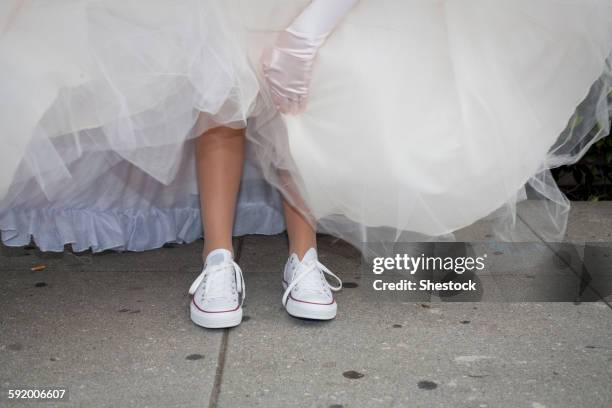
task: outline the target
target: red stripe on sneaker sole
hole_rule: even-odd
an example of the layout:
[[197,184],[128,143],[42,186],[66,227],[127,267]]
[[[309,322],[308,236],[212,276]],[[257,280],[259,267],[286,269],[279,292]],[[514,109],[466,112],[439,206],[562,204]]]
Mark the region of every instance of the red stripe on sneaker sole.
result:
[[330,305],[334,303],[335,303],[335,299],[331,299],[333,300],[329,303],[326,303],[310,302],[297,299],[295,299],[290,293],[289,297],[291,300],[302,303],[317,305]]
[[236,311],[240,308],[240,305],[238,305],[235,309],[219,311],[207,311],[203,309],[195,302],[195,297],[194,299],[193,297],[192,302],[196,308],[200,311],[204,313],[226,313]]

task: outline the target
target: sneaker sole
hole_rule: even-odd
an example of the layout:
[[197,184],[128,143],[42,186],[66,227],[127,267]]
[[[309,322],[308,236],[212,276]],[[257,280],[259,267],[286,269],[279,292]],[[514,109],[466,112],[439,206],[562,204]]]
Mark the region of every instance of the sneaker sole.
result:
[[[331,320],[335,318],[337,313],[337,304],[335,301],[331,304],[327,305],[323,305],[300,302],[289,298],[285,307],[286,311],[293,317],[316,320]],[[282,286],[286,289],[287,286],[284,282]]]
[[238,326],[241,323],[243,314],[242,307],[234,311],[215,313],[208,313],[200,311],[191,301],[190,308],[190,316],[192,321],[197,325],[206,328],[226,328]]

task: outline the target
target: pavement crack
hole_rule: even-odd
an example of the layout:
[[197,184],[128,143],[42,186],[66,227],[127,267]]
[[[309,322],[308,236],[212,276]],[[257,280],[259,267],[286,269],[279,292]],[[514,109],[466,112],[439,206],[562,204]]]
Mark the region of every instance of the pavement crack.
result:
[[[229,340],[230,329],[223,329],[223,331],[221,343],[219,351],[213,386],[211,392],[208,405],[208,408],[217,408],[223,380],[223,376]],[[242,250],[243,242],[243,237],[239,237],[234,240],[234,245],[235,261],[239,263]]]
[[217,364],[214,380],[214,383],[212,388],[208,406],[210,408],[214,408],[218,407],[218,402],[220,394],[226,357],[228,343],[229,337],[229,329],[223,329],[223,333],[222,338]]

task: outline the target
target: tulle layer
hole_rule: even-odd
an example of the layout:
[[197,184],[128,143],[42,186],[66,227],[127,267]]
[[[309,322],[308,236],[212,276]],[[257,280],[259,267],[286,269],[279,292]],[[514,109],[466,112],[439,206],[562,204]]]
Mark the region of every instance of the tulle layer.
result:
[[[609,96],[612,92],[610,57],[612,46],[612,4],[606,1],[471,1],[361,2],[321,51],[308,108],[305,114],[283,118],[288,140],[273,122],[261,128],[258,139],[264,152],[286,148],[286,152],[274,156],[280,159],[267,168],[266,177],[318,220],[322,228],[355,244],[454,239],[453,232],[484,218],[495,219],[494,230],[497,239],[519,241],[532,239],[534,233],[548,242],[563,239],[570,205],[551,176],[550,169],[577,161],[594,142],[609,134],[611,113]],[[531,198],[528,212],[519,213],[516,203],[526,198]],[[516,228],[519,222],[527,222],[533,230]]]
[[[192,139],[218,125],[247,128],[249,150],[235,233],[275,233],[282,229],[279,192],[324,230],[353,243],[453,239],[452,232],[487,216],[498,220],[495,232],[500,239],[523,240],[515,227],[519,217],[535,226],[541,239],[556,240],[564,235],[569,204],[550,176],[550,168],[577,161],[591,145],[610,132],[612,72],[608,57],[612,48],[612,5],[606,0],[446,0],[362,0],[321,50],[307,112],[295,117],[278,116],[263,83],[258,61],[262,51],[305,5],[308,0],[182,0],[169,3],[164,0],[37,0],[29,2],[9,1],[0,8],[0,118],[3,124],[0,181],[0,227],[5,243],[21,245],[30,234],[41,247],[56,251],[71,241],[77,249],[146,249],[163,242],[195,240],[197,202]],[[529,214],[517,214],[516,202],[528,197],[533,199]]]
[[[30,2],[10,1],[0,8],[0,80],[2,90],[0,116],[6,128],[2,135],[0,198],[0,227],[3,242],[8,245],[25,245],[32,239],[42,250],[61,251],[67,243],[75,250],[143,250],[160,247],[166,242],[190,242],[202,236],[192,139],[215,126],[246,127],[247,119],[257,114],[258,80],[248,61],[228,4],[221,1],[182,0],[171,4],[165,1],[114,1],[58,0],[53,2],[37,1]],[[234,231],[238,236],[250,233],[273,234],[284,230],[279,194],[264,181],[254,161],[249,159],[245,165]]]

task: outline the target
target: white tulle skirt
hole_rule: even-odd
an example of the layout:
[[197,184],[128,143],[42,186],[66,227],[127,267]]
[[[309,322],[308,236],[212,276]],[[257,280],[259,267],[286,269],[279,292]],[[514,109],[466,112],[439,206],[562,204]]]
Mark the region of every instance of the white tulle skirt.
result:
[[320,228],[352,243],[452,239],[452,233],[485,217],[497,219],[495,231],[499,239],[524,240],[516,226],[517,202],[530,197],[529,223],[544,240],[559,240],[564,234],[569,203],[552,180],[549,169],[577,161],[592,144],[609,133],[612,85],[612,3],[608,0],[362,0],[321,50],[314,76],[308,110],[300,116],[278,115],[262,83],[259,56],[309,1],[305,0],[30,0],[11,0],[0,5],[0,142],[0,228],[5,245],[25,245],[33,238],[40,249],[61,251],[67,243],[77,250],[150,249],[171,242],[189,242],[201,235],[192,140],[214,126],[246,127],[249,144],[234,233],[276,233],[283,230],[279,193],[317,222]]

